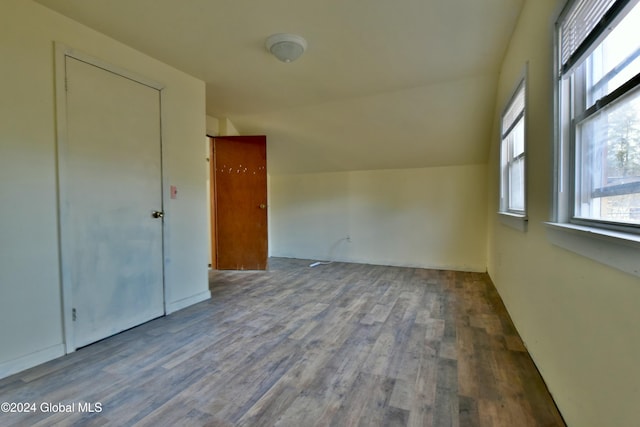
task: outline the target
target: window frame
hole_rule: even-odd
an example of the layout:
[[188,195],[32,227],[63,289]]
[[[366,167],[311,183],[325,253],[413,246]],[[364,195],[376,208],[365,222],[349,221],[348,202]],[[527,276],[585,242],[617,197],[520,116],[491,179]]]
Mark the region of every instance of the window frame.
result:
[[[637,261],[640,254],[640,235],[629,231],[629,227],[604,227],[598,222],[579,223],[572,220],[575,203],[574,190],[575,175],[574,163],[575,155],[573,143],[569,143],[574,135],[570,124],[563,115],[563,102],[571,98],[571,84],[563,84],[563,73],[560,46],[560,33],[559,28],[561,20],[575,0],[568,0],[566,5],[559,14],[553,33],[553,74],[554,78],[553,107],[554,126],[553,133],[553,180],[552,203],[550,211],[550,221],[545,222],[547,237],[550,243],[640,278],[640,266]],[[598,38],[592,38],[593,43],[599,43]]]
[[[527,109],[528,99],[528,62],[518,77],[515,85],[500,115],[499,130],[500,143],[499,148],[499,201],[498,212],[500,220],[504,224],[521,231],[526,231],[528,203],[528,155],[527,151],[528,119]],[[512,184],[510,166],[515,159],[509,152],[512,145],[505,147],[508,142],[508,137],[519,125],[521,120],[523,125],[523,152],[516,157],[523,159],[523,177],[522,184],[523,210],[510,208],[510,188]],[[510,110],[521,93],[523,97],[523,105],[521,110],[508,128],[504,130],[504,120],[506,115]]]
[[[578,215],[576,204],[579,181],[578,148],[579,144],[577,128],[580,124],[609,106],[640,90],[640,73],[616,89],[594,102],[592,106],[578,107],[576,103],[585,101],[587,86],[584,70],[579,70],[580,65],[587,61],[588,55],[601,44],[608,33],[604,31],[600,35],[586,37],[587,47],[579,50],[580,58],[563,66],[560,51],[560,28],[566,13],[577,0],[569,0],[557,20],[554,32],[554,49],[555,89],[554,98],[555,143],[554,168],[556,175],[554,179],[554,204],[552,222],[557,223],[640,235],[640,225],[627,222],[618,222],[605,219],[588,218]],[[622,11],[640,7],[640,2],[636,3],[637,0],[618,0],[611,9]],[[617,25],[627,13],[621,13],[608,24]],[[616,7],[619,3],[624,3],[623,7]]]

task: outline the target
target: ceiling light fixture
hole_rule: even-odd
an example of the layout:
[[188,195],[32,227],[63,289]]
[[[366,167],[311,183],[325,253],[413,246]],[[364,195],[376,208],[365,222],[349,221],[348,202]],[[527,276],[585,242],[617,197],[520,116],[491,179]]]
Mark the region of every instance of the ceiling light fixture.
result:
[[292,62],[301,56],[307,47],[307,41],[302,37],[294,34],[282,33],[278,33],[270,36],[266,39],[266,47],[268,51],[281,61],[287,63]]

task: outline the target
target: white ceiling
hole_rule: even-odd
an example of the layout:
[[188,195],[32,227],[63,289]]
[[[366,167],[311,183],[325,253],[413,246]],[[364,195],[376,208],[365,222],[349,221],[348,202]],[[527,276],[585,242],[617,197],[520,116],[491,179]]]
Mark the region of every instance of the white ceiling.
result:
[[[488,152],[499,67],[524,0],[138,0],[36,0],[36,1],[207,82],[207,115],[229,118],[242,134],[267,134],[270,173],[285,173],[398,168],[485,163]],[[299,60],[289,64],[281,63],[267,53],[263,44],[268,35],[279,32],[293,32],[306,38],[309,48]]]

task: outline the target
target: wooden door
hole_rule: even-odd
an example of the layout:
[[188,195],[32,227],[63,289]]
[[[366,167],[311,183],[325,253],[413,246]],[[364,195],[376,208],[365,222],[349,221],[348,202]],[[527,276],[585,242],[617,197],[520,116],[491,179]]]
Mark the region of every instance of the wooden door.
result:
[[224,270],[265,270],[267,266],[267,186],[266,163],[266,136],[234,136],[232,137],[216,137],[213,144],[214,174],[215,224],[216,268]]
[[164,314],[162,218],[153,211],[162,212],[160,91],[110,70],[67,56],[65,64],[67,85],[66,96],[66,138],[59,150],[62,259],[63,263],[63,282],[71,294],[64,298],[74,319],[66,341],[70,351],[160,316]]

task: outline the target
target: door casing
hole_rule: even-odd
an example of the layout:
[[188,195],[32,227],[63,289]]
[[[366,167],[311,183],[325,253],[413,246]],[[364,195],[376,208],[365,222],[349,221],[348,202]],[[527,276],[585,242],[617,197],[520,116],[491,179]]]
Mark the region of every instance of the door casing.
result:
[[[162,115],[161,100],[163,85],[125,70],[79,51],[74,50],[63,44],[55,43],[56,115],[57,133],[56,144],[58,163],[58,180],[57,184],[58,196],[58,216],[60,255],[61,285],[61,301],[63,317],[63,327],[65,351],[69,353],[75,351],[77,347],[74,334],[74,322],[72,309],[74,306],[72,281],[69,274],[69,267],[66,263],[64,254],[68,249],[64,236],[66,224],[65,220],[67,213],[65,203],[65,151],[68,145],[66,71],[66,62],[68,57],[94,66],[149,87],[159,91],[159,114]],[[166,290],[162,279],[162,314],[166,313]],[[164,268],[164,233],[161,232],[160,242],[161,246],[161,268]],[[159,155],[162,159],[162,128],[160,127]],[[160,178],[160,205],[156,209],[162,210],[162,178]],[[160,162],[160,175],[164,177],[162,161]],[[159,123],[163,122],[159,117]],[[161,272],[161,277],[165,276]]]

